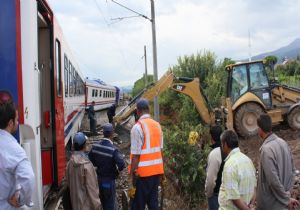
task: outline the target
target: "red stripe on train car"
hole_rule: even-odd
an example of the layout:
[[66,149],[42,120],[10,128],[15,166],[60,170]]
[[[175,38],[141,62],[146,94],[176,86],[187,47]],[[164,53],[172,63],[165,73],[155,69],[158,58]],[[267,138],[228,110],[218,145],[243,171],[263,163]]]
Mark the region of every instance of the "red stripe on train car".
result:
[[16,49],[16,60],[17,69],[16,67],[17,73],[18,93],[18,102],[19,118],[19,122],[20,124],[24,124],[24,119],[23,96],[23,92],[22,73],[22,65],[21,46],[21,25],[20,6],[20,0],[16,0]]

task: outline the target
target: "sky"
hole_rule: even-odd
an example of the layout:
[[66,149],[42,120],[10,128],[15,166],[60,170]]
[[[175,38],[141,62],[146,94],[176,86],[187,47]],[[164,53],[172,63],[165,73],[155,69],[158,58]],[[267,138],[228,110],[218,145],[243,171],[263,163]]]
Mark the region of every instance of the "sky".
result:
[[[300,0],[155,0],[157,49],[158,77],[162,76],[168,68],[177,64],[177,59],[181,56],[194,54],[208,50],[215,53],[219,60],[227,57],[236,60],[249,58],[249,31],[251,43],[251,54],[254,55],[275,50],[290,43],[300,36]],[[123,8],[110,0],[48,0],[61,27],[65,37],[79,65],[84,76],[91,78],[99,78],[109,84],[120,86],[133,85],[135,81],[141,78],[145,72],[144,53],[144,45],[147,49],[147,64],[149,74],[153,74],[152,38],[151,21],[141,17],[132,17],[137,15]],[[151,18],[150,0],[114,0],[139,13]],[[120,20],[123,17],[130,17]]]

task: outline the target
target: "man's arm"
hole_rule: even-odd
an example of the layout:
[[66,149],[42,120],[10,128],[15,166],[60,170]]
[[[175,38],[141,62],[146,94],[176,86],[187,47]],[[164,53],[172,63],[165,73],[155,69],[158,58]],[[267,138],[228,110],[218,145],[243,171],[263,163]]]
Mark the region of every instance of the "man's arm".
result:
[[34,189],[34,175],[32,167],[28,159],[27,158],[18,163],[15,170],[16,182],[20,185],[20,189],[13,195],[11,199],[17,199],[17,204],[20,206],[25,205],[23,204],[30,205],[31,201],[31,197]]
[[137,170],[140,158],[140,155],[132,155],[131,166],[130,175],[131,181],[133,186],[135,186],[136,179],[137,173],[136,175],[136,170]]
[[122,171],[125,167],[126,165],[124,159],[122,155],[117,148],[114,153],[114,159],[119,171]]
[[248,207],[246,203],[241,199],[234,199],[236,200],[232,200],[233,204],[240,210],[250,210],[253,208]]

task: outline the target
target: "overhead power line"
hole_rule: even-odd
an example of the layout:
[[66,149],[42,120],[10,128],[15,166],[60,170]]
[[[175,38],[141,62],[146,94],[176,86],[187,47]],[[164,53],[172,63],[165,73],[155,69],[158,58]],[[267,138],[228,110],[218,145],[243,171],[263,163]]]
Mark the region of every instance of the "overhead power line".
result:
[[145,15],[142,14],[132,9],[127,7],[127,6],[121,4],[121,3],[114,1],[116,0],[111,0],[112,2],[130,11],[136,14],[137,14],[137,15],[149,20],[149,21],[153,21]]

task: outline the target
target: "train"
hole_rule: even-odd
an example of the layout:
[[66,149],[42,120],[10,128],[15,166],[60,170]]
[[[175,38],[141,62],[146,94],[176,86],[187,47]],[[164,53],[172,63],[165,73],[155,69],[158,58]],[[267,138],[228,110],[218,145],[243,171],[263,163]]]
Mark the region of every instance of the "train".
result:
[[97,80],[89,80],[84,77],[63,35],[62,30],[50,6],[46,0],[0,0],[0,70],[1,74],[0,85],[0,91],[9,92],[18,107],[19,117],[19,128],[15,136],[24,149],[30,160],[35,174],[35,190],[33,196],[34,209],[43,209],[47,200],[54,191],[58,192],[61,188],[64,177],[68,154],[71,150],[73,136],[80,128],[86,108],[93,99],[97,104],[97,110],[105,109],[112,104],[118,104],[121,99],[121,92],[119,88],[101,83]]
[[94,110],[97,111],[109,108],[111,106],[114,104],[117,106],[123,101],[123,93],[121,89],[119,87],[106,84],[106,83],[99,79],[90,79],[86,78],[85,81],[85,88],[86,86],[85,93],[85,104],[87,108],[94,100],[95,104]]

